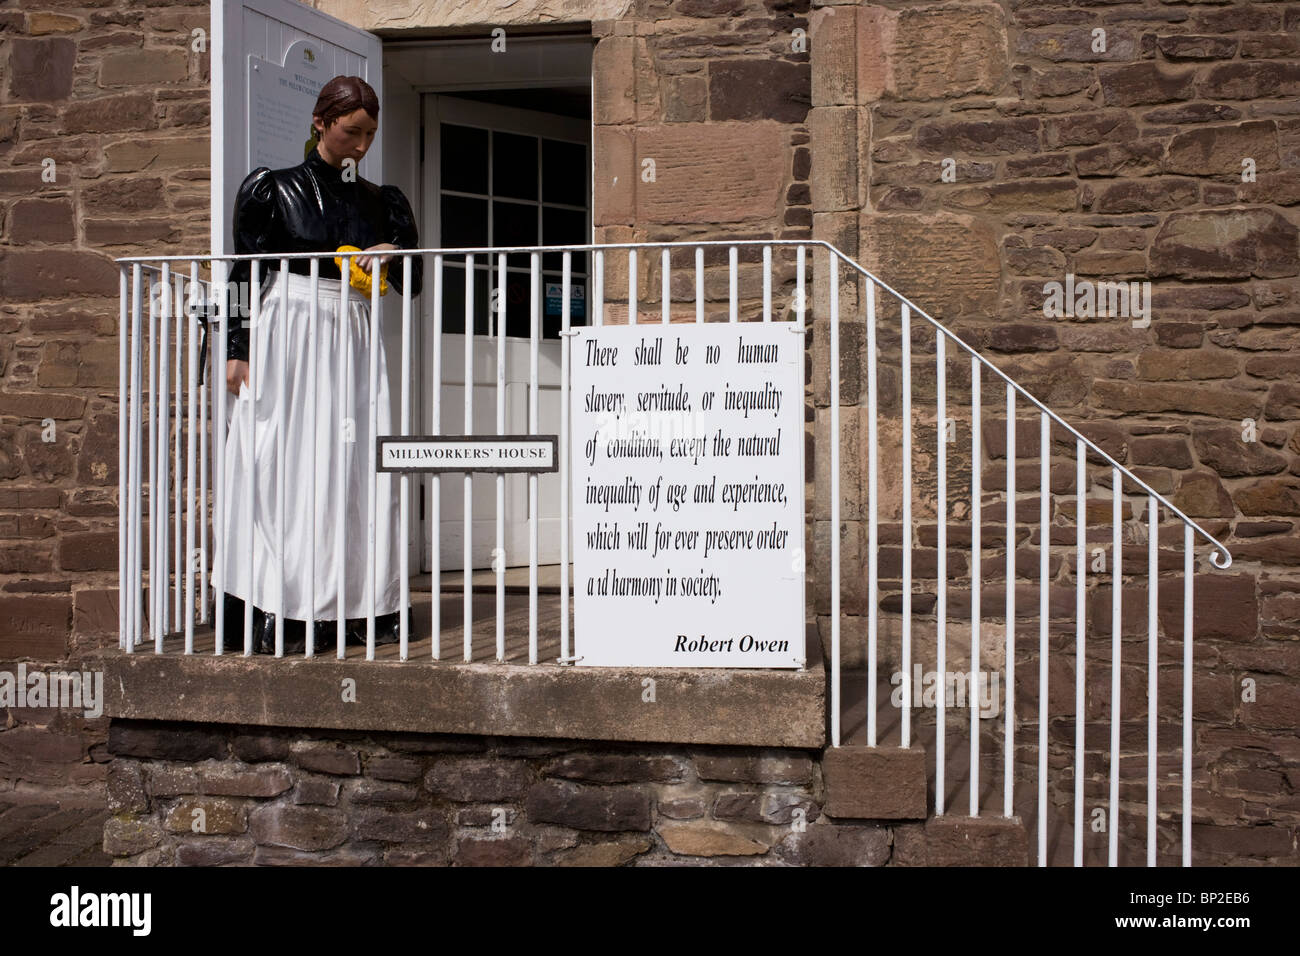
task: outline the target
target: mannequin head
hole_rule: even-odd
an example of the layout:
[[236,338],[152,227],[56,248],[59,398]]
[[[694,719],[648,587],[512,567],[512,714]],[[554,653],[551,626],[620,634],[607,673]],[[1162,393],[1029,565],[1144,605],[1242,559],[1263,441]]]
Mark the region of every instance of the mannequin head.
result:
[[376,134],[379,109],[378,99],[372,87],[358,76],[338,76],[329,81],[322,89],[314,108],[312,123],[318,151],[323,159],[332,166],[341,167],[346,158],[359,162],[368,150]]

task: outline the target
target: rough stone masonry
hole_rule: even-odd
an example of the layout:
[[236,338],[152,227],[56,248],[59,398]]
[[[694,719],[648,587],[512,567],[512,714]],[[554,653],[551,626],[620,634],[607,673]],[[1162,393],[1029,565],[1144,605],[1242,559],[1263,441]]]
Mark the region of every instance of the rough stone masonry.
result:
[[[1138,3],[1080,7],[1048,1],[840,4],[747,0],[644,0],[595,6],[594,216],[597,241],[743,237],[828,239],[926,308],[1231,547],[1232,570],[1198,574],[1196,843],[1216,860],[1295,860],[1300,813],[1300,537],[1300,351],[1294,330],[1300,315],[1300,114],[1300,3]],[[209,54],[193,48],[191,30],[209,25],[206,4],[27,1],[0,11],[0,581],[0,658],[68,663],[117,635],[117,256],[207,247]],[[814,286],[809,370],[810,606],[824,635],[829,623],[829,401],[840,402],[842,563],[851,572],[865,566],[865,347],[856,286],[842,288],[840,394],[830,395],[825,284]],[[5,714],[0,740],[0,785],[105,786],[106,724],[31,711]],[[1138,330],[1122,319],[1051,320],[1042,316],[1043,285],[1066,276],[1153,282],[1151,326]],[[1053,556],[1053,625],[1052,700],[1062,702],[1054,760],[1068,753],[1074,673],[1068,649],[1069,569]],[[933,472],[917,468],[914,610],[930,614],[936,569]],[[881,574],[885,615],[900,610],[901,542],[897,469],[882,469]],[[566,5],[540,0],[502,12],[473,3],[427,13],[483,28],[573,22]],[[976,458],[990,500],[984,516],[994,522],[1007,456],[998,393],[986,377],[984,444]],[[899,340],[886,331],[881,338],[881,442],[900,437]],[[320,7],[364,27],[396,32],[417,25],[386,0],[325,0]],[[949,532],[952,616],[969,612],[969,530],[958,520]],[[960,440],[949,450],[954,488],[970,476],[969,424],[960,369],[949,380]],[[987,528],[983,606],[995,625],[1002,597],[998,528]],[[1090,625],[1089,714],[1104,720],[1105,633]],[[1037,529],[1022,523],[1014,537],[1025,586],[1017,616],[1032,614]],[[842,587],[845,636],[864,634],[865,576],[847,572]],[[1126,661],[1139,662],[1144,591],[1139,578],[1125,598]],[[1019,488],[1034,487],[1037,430],[1027,420],[1018,431]],[[1124,714],[1144,721],[1143,668],[1125,665]],[[1051,464],[1053,493],[1070,493],[1072,443],[1060,441]],[[706,285],[710,318],[725,314],[726,274],[711,260]],[[1017,700],[1032,720],[1037,668],[1017,668]],[[1108,505],[1100,496],[1087,509],[1100,539]],[[933,449],[936,423],[920,421],[916,446]],[[1102,785],[1101,752],[1089,756],[1090,788]],[[639,182],[641,159],[656,159],[658,182]],[[789,292],[794,267],[782,260],[775,288]],[[1089,620],[1101,621],[1106,594],[1090,595]],[[1057,498],[1052,517],[1069,523],[1073,502]],[[1140,570],[1145,547],[1134,541],[1125,566]],[[1179,631],[1172,595],[1160,626]],[[752,288],[758,262],[741,261],[742,279]],[[791,46],[796,28],[812,38],[805,53]],[[615,256],[606,283],[626,285]],[[897,654],[896,619],[881,648]],[[653,305],[648,270],[641,302]],[[987,640],[987,667],[1001,650]]]

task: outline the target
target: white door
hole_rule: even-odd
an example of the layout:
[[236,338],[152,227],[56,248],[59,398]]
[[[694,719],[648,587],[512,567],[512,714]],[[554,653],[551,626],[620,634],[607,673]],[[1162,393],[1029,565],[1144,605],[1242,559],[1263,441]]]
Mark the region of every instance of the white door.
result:
[[[589,123],[582,119],[438,94],[425,96],[424,244],[440,248],[581,244],[591,241]],[[446,256],[444,267],[440,433],[465,434],[464,399],[467,380],[472,391],[473,434],[497,433],[498,314],[490,306],[498,284],[497,262],[480,253],[474,261],[471,343],[472,364],[467,376],[465,357],[465,269],[463,256]],[[528,434],[528,395],[530,375],[530,273],[527,253],[508,257],[504,301],[506,434]],[[561,280],[561,253],[543,254],[539,282],[539,367],[538,434],[560,434],[561,311],[556,286]],[[442,570],[463,569],[464,514],[463,475],[448,475],[441,479],[440,561]],[[472,559],[474,567],[490,567],[496,540],[496,477],[486,474],[472,478]],[[528,564],[528,478],[519,474],[505,476],[505,566]],[[560,561],[559,478],[553,473],[538,479],[539,564]],[[586,324],[588,256],[576,252],[572,257],[571,324]],[[433,345],[430,335],[423,342],[422,407],[431,408]],[[422,307],[424,328],[434,327],[433,275],[426,273]],[[421,554],[428,555],[428,521],[420,524],[425,539]]]
[[[302,162],[311,129],[311,113],[321,86],[337,75],[359,75],[373,87],[383,103],[381,38],[293,0],[212,0],[212,135],[211,139],[212,251],[220,255],[233,252],[232,222],[234,198],[243,179],[256,167],[286,168]],[[381,142],[378,136],[358,168],[359,175],[376,183],[384,183]]]

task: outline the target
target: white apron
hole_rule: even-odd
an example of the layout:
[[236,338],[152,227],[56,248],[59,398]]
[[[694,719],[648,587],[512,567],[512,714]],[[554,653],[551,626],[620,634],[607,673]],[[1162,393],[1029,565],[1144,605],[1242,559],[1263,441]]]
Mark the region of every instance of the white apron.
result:
[[[280,567],[284,576],[284,617],[297,620],[338,620],[336,546],[341,533],[343,544],[345,618],[365,618],[370,475],[375,463],[375,441],[370,428],[370,360],[371,326],[369,299],[350,289],[346,322],[340,323],[340,281],[320,278],[315,369],[311,364],[309,277],[288,273],[287,324],[279,303],[283,274],[277,272],[263,295],[250,377],[258,386],[254,455],[249,455],[247,431],[252,402],[248,386],[241,383],[238,399],[226,391],[228,428],[224,453],[224,523],[214,551],[214,567],[223,567],[229,541],[232,564],[226,569],[222,590],[247,602],[251,583],[254,605],[268,613],[279,613]],[[375,490],[376,509],[374,563],[375,615],[399,610],[399,511],[390,473],[378,473]],[[288,343],[284,386],[285,430],[284,553],[280,557],[276,524],[277,439],[275,413],[282,340]],[[383,334],[378,335],[377,435],[393,434]],[[337,474],[341,432],[338,406],[340,330],[345,358],[345,418],[352,418],[352,441],[343,441],[344,481],[340,490]],[[249,511],[244,482],[251,459],[254,464],[253,563],[250,569],[246,533]],[[316,440],[313,460],[308,401],[311,377],[316,379]],[[340,491],[346,500],[343,528],[338,526],[337,509]],[[308,514],[315,487],[314,543]]]

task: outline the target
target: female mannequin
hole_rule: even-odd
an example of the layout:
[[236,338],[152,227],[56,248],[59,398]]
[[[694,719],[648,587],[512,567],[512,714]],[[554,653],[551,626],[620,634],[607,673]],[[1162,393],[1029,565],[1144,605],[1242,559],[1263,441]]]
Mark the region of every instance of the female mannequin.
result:
[[[374,461],[375,435],[393,434],[383,335],[372,343],[378,350],[377,431],[371,435],[369,411],[371,324],[369,296],[350,289],[347,316],[340,311],[340,272],[332,257],[319,261],[315,367],[311,367],[309,259],[289,260],[289,276],[282,276],[276,258],[259,264],[260,312],[256,330],[234,320],[228,333],[225,521],[214,558],[224,564],[225,650],[242,651],[244,602],[252,591],[254,651],[273,654],[280,567],[284,574],[285,652],[303,652],[306,620],[314,621],[314,650],[332,650],[337,642],[336,535],[344,538],[345,612],[348,642],[365,642],[369,475]],[[373,142],[380,108],[374,90],[359,77],[336,77],[323,87],[313,112],[314,145],[301,165],[283,170],[256,169],[243,181],[234,206],[235,253],[325,252],[350,244],[369,253],[354,260],[369,274],[373,260],[393,265],[387,284],[402,293],[402,261],[390,253],[419,245],[412,207],[398,188],[370,183],[356,175],[356,166]],[[376,640],[382,644],[397,640],[400,592],[398,549],[406,545],[389,481],[382,475],[376,483],[375,572]],[[276,533],[276,398],[282,350],[285,346],[285,551],[279,554]],[[246,473],[251,464],[256,482],[253,567],[248,567]],[[232,292],[251,280],[249,261],[236,262],[229,279]],[[248,415],[252,413],[251,384],[257,384],[255,452],[247,448]],[[313,378],[316,390],[316,442],[313,462],[308,403]],[[412,259],[411,296],[421,291],[421,260]],[[249,332],[257,333],[256,368],[249,370]],[[341,433],[343,437],[344,485],[336,483]],[[345,527],[338,527],[336,506],[341,493],[345,502]],[[288,308],[281,314],[281,283],[288,284]],[[343,421],[338,412],[340,388],[345,391]],[[307,514],[314,486],[316,512]],[[346,372],[339,379],[340,348]]]

